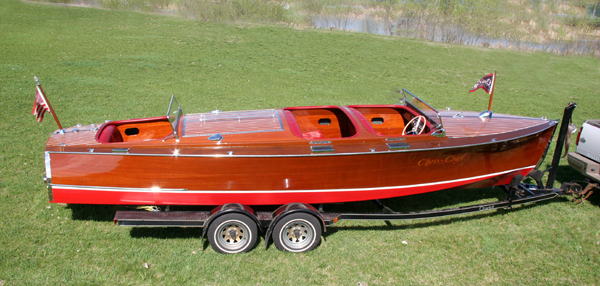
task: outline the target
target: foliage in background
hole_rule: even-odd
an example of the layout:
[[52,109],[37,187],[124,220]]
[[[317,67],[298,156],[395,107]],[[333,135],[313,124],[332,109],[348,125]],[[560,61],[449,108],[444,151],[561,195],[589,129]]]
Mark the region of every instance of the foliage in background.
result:
[[289,13],[282,4],[273,1],[255,0],[176,0],[175,4],[178,12],[186,16],[200,19],[204,21],[223,22],[252,22],[285,23],[290,22],[289,17]]
[[[315,25],[314,19],[320,17],[332,17],[343,23],[348,21],[369,17],[386,22],[388,34],[454,43],[517,49],[531,49],[531,43],[568,43],[557,47],[537,47],[540,49],[562,54],[576,53],[600,56],[600,8],[597,0],[524,0],[508,1],[486,0],[291,0],[285,1],[265,0],[36,0],[40,1],[56,2],[96,6],[112,9],[120,9],[177,14],[187,17],[209,22],[247,22],[284,24],[296,27],[309,27]],[[346,29],[345,25],[333,25],[337,29]],[[498,43],[498,40],[511,41]]]

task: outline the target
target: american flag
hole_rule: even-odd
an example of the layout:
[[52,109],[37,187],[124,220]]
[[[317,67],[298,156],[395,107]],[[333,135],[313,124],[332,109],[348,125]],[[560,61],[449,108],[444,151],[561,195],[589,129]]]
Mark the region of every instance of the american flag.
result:
[[470,92],[474,92],[476,90],[480,88],[483,88],[488,94],[492,94],[494,82],[494,78],[495,74],[487,74],[474,85]]
[[49,106],[46,101],[39,86],[36,87],[37,90],[35,98],[35,100],[32,111],[32,114],[35,115],[38,122],[42,122],[44,114],[46,111],[50,112]]

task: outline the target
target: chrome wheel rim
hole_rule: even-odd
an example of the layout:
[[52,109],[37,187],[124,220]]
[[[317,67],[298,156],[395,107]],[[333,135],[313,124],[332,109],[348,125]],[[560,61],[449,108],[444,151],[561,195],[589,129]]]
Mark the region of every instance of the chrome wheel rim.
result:
[[223,251],[229,253],[236,253],[244,250],[248,245],[251,240],[251,233],[248,226],[244,222],[237,220],[231,220],[221,223],[217,228],[217,232],[216,230],[214,236],[217,246]]
[[281,243],[285,249],[291,252],[301,252],[309,248],[314,242],[316,237],[315,234],[316,232],[313,225],[306,220],[302,219],[294,219],[285,224],[281,230],[279,235]]

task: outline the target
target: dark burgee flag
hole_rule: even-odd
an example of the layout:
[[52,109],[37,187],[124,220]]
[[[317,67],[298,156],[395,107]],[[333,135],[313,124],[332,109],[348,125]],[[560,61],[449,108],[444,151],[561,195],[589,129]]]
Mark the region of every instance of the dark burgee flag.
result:
[[470,92],[474,92],[476,90],[480,88],[484,89],[488,94],[492,94],[494,82],[494,78],[495,74],[487,74],[474,85]]

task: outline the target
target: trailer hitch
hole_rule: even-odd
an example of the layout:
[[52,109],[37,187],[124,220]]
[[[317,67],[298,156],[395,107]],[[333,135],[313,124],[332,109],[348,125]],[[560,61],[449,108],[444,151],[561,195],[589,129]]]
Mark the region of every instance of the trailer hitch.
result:
[[560,188],[565,195],[577,195],[582,193],[583,188],[578,183],[572,182],[565,182],[561,184],[561,188]]
[[600,184],[592,182],[588,182],[587,186],[583,189],[578,183],[562,183],[561,189],[567,194],[571,194],[574,198],[574,202],[577,204],[581,203],[587,199],[594,191],[594,189],[600,189]]

